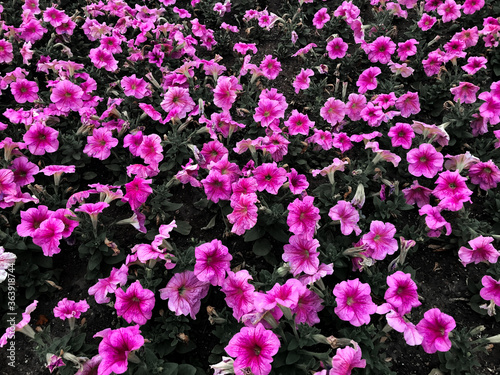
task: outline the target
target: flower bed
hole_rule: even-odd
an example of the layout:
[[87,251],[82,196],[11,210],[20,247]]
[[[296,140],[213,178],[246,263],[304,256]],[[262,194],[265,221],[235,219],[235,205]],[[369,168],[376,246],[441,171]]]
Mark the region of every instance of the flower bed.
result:
[[500,18],[500,6],[492,0],[362,1],[288,1],[272,3],[253,1],[110,1],[84,4],[10,0],[0,5],[0,147],[3,151],[0,172],[0,306],[6,331],[0,339],[5,374],[219,374],[450,374],[499,372],[497,309],[500,303],[500,269],[497,265],[500,230],[500,201],[498,194],[500,147]]

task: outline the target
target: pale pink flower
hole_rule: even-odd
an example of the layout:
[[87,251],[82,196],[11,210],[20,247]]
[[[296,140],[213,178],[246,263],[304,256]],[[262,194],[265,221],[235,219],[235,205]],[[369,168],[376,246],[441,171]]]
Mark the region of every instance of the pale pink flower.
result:
[[6,64],[10,63],[13,59],[13,48],[12,44],[4,39],[0,39],[0,63],[4,63]]
[[401,116],[407,118],[412,114],[416,114],[420,112],[420,108],[419,97],[417,92],[408,92],[398,98],[395,105],[397,109],[401,111]]
[[451,88],[450,91],[454,96],[454,101],[457,102],[459,101],[463,103],[474,103],[476,100],[476,93],[479,91],[480,87],[468,82],[460,82],[458,86]]
[[340,122],[344,119],[345,115],[345,103],[339,100],[332,97],[328,98],[324,106],[320,109],[320,114],[327,122],[333,126]]

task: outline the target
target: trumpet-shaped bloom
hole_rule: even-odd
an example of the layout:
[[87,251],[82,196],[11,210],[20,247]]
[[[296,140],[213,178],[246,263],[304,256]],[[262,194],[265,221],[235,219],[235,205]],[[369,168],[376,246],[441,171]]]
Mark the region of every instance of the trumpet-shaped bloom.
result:
[[441,173],[436,181],[437,187],[433,190],[433,194],[440,199],[444,199],[453,196],[460,196],[462,195],[466,197],[472,195],[472,191],[468,188],[465,182],[466,178],[461,176],[458,171],[446,171]]
[[341,230],[342,234],[346,235],[350,235],[354,231],[356,235],[360,235],[361,230],[357,224],[359,220],[359,214],[357,210],[353,207],[351,203],[342,200],[337,202],[335,206],[331,208],[328,215],[333,220],[339,220],[341,225]]
[[318,29],[322,29],[326,23],[330,20],[330,17],[328,13],[328,8],[322,8],[316,12],[313,18],[312,24]]
[[133,282],[125,292],[119,288],[115,291],[116,301],[114,306],[117,312],[117,315],[122,317],[129,323],[135,323],[142,325],[146,323],[152,317],[152,313],[155,303],[154,293],[151,290],[143,288],[139,281]]
[[62,235],[65,229],[65,225],[60,219],[52,218],[48,218],[41,223],[39,228],[34,231],[33,238],[33,243],[41,247],[45,256],[51,257],[56,254],[60,252],[59,244],[63,236]]
[[322,117],[324,119],[333,126],[340,122],[344,119],[345,115],[345,104],[340,100],[333,98],[329,98],[321,109],[320,114]]
[[370,295],[371,289],[369,284],[362,283],[357,279],[344,281],[334,286],[333,294],[336,298],[336,303],[337,305],[334,310],[338,317],[342,320],[350,322],[353,325],[358,327],[364,324],[370,323],[371,315],[375,313],[377,309],[377,305],[372,300]]
[[396,44],[392,41],[390,37],[384,36],[380,36],[368,46],[368,57],[370,61],[374,63],[379,62],[382,64],[387,64],[391,59],[391,55],[395,52],[396,48]]
[[106,128],[98,128],[94,129],[92,135],[87,137],[87,143],[83,151],[88,155],[92,157],[96,158],[100,160],[104,160],[108,158],[111,153],[111,149],[118,145],[118,139],[113,138],[112,134],[110,130]]
[[302,272],[311,275],[315,274],[317,272],[319,265],[319,253],[317,250],[320,245],[318,240],[314,239],[309,239],[303,236],[297,235],[292,235],[289,240],[289,244],[284,246],[284,252],[282,256],[283,261],[288,262],[293,276],[296,276]]
[[266,375],[270,373],[271,369],[272,358],[278,351],[280,347],[280,342],[278,337],[272,331],[266,330],[260,322],[256,327],[244,327],[233,337],[225,348],[225,350],[231,357],[235,357],[234,366],[235,374],[240,375],[251,373],[255,375]]
[[424,315],[424,317],[416,326],[418,332],[423,336],[422,347],[426,353],[435,353],[436,351],[447,352],[451,347],[451,342],[448,336],[449,334],[456,326],[455,320],[450,316],[441,312],[437,307],[429,310]]
[[58,139],[59,132],[51,127],[44,125],[40,123],[36,123],[30,126],[28,131],[24,134],[23,139],[27,147],[31,154],[36,155],[43,155],[46,153],[52,153],[58,150],[59,144]]
[[0,63],[10,63],[13,59],[13,47],[11,43],[3,39],[0,39]]
[[500,281],[495,280],[491,276],[487,275],[481,279],[483,287],[480,291],[480,295],[484,300],[489,301],[493,300],[496,306],[500,306]]
[[407,153],[407,160],[409,164],[408,171],[414,176],[418,177],[423,175],[428,178],[434,177],[438,172],[443,169],[444,156],[431,145],[426,143],[420,145],[418,149],[413,149]]
[[480,57],[470,56],[467,61],[468,63],[465,65],[461,68],[469,74],[472,75],[479,71],[481,69],[486,69],[486,64],[488,60],[484,57]]
[[13,182],[18,186],[24,186],[29,184],[35,181],[34,175],[35,175],[39,172],[39,168],[36,164],[29,162],[27,157],[22,156],[15,158],[9,168],[13,171]]
[[58,302],[57,306],[53,310],[54,316],[59,318],[63,320],[73,318],[80,318],[82,312],[86,312],[90,307],[86,301],[84,300],[77,302],[64,298]]
[[228,221],[233,225],[231,231],[238,235],[243,235],[245,231],[254,227],[257,222],[258,213],[258,209],[255,204],[258,200],[256,194],[241,194],[235,199],[231,198],[231,207],[233,208],[233,212],[227,216]]
[[407,204],[412,205],[416,203],[419,208],[423,207],[424,205],[429,204],[432,190],[423,186],[419,185],[418,181],[414,180],[412,185],[408,188],[402,190]]
[[425,219],[426,223],[430,230],[428,233],[428,236],[433,237],[439,237],[441,233],[442,228],[446,228],[446,235],[450,235],[452,231],[451,225],[444,218],[440,213],[442,209],[439,207],[433,207],[429,204],[425,204],[419,211],[420,216],[427,215]]
[[472,14],[484,7],[486,1],[482,0],[466,0],[462,6],[462,7],[464,14]]
[[363,94],[369,90],[373,90],[377,87],[378,83],[377,82],[376,77],[381,74],[380,68],[376,67],[370,67],[362,72],[357,81],[356,84],[359,88],[358,89],[358,94]]
[[418,300],[417,287],[416,283],[411,279],[411,274],[408,274],[398,271],[387,277],[387,283],[389,287],[385,293],[384,297],[387,302],[391,304],[394,309],[401,315],[405,315],[411,311],[413,307],[418,307],[422,303]]
[[460,82],[458,86],[451,88],[450,91],[454,96],[454,101],[457,102],[459,101],[463,103],[473,103],[477,100],[476,95],[480,88],[472,83],[466,82]]
[[500,255],[499,251],[491,244],[495,240],[491,237],[484,237],[481,235],[468,242],[471,248],[472,249],[467,248],[463,246],[459,249],[458,253],[461,263],[465,266],[471,263],[477,264],[481,262],[492,263],[496,263]]
[[176,87],[170,87],[165,94],[163,100],[160,104],[164,111],[168,113],[167,119],[176,118],[181,119],[185,117],[188,113],[194,109],[195,103],[189,94],[189,90],[186,88],[180,87],[174,86]]
[[301,68],[301,72],[297,75],[293,83],[293,86],[295,90],[295,93],[298,94],[300,90],[306,90],[309,88],[310,82],[310,77],[314,75],[314,73],[311,69],[307,69]]
[[159,290],[161,299],[168,299],[168,307],[170,311],[174,312],[177,316],[182,315],[190,315],[191,319],[196,319],[196,315],[199,311],[201,306],[201,300],[207,295],[209,288],[209,284],[201,281],[196,277],[193,271],[183,271],[185,272],[175,274],[168,282],[166,287]]
[[348,49],[348,45],[344,42],[342,38],[338,37],[337,37],[328,42],[326,48],[329,58],[332,59],[343,58],[345,55]]
[[137,78],[135,73],[131,76],[126,76],[122,78],[121,82],[120,82],[126,96],[132,96],[138,99],[141,99],[147,96],[151,96],[151,91],[147,88],[148,84],[143,78]]
[[398,43],[398,47],[397,52],[400,60],[403,61],[407,60],[408,57],[411,56],[415,55],[417,52],[416,44],[417,45],[420,43],[415,39],[410,39],[406,41],[401,43]]
[[338,348],[335,355],[332,359],[332,368],[329,373],[329,375],[350,375],[352,370],[355,368],[366,368],[366,360],[362,359],[361,358],[362,353],[360,348],[356,344],[355,348],[348,346],[344,348]]
[[397,241],[394,237],[396,230],[395,226],[390,223],[384,223],[380,221],[372,221],[370,225],[370,232],[366,234],[362,237],[362,241],[367,247],[367,255],[376,260],[383,260],[388,255],[392,255],[397,251],[398,247]]
[[314,197],[310,196],[306,196],[301,200],[297,198],[291,203],[288,206],[289,214],[288,212],[287,222],[290,232],[295,234],[304,236],[307,238],[312,238],[316,229],[316,225],[320,218],[319,209],[313,205]]
[[210,243],[206,243],[195,248],[195,254],[196,261],[194,269],[194,274],[200,281],[220,286],[224,280],[226,272],[230,270],[230,262],[232,258],[228,251],[228,248],[222,244],[221,240],[214,239]]
[[161,144],[161,139],[159,135],[154,133],[143,137],[141,143],[137,149],[138,156],[142,158],[146,164],[151,165],[158,165],[163,159],[163,148]]
[[24,79],[18,79],[10,85],[11,91],[17,103],[22,103],[28,102],[32,103],[39,98],[38,97],[37,93],[39,89],[37,84],[38,83]]
[[389,130],[388,135],[391,139],[392,146],[395,147],[400,146],[405,149],[410,149],[412,144],[412,139],[416,136],[410,124],[404,123],[397,123]]
[[127,371],[128,363],[128,357],[131,352],[140,348],[143,346],[145,341],[142,335],[138,325],[115,329],[114,331],[108,328],[95,334],[94,337],[102,337],[103,339],[99,345],[99,354],[102,358],[97,371],[99,375],[121,374]]
[[442,19],[444,23],[446,23],[454,20],[460,17],[461,15],[460,13],[461,5],[459,5],[453,0],[446,0],[446,1],[437,7],[437,13],[442,16]]
[[77,111],[83,107],[82,97],[84,93],[81,87],[73,83],[68,80],[62,80],[57,83],[52,90],[51,94],[50,99],[55,105],[58,110],[65,112],[72,110]]
[[271,55],[266,55],[262,61],[259,67],[261,71],[264,76],[265,77],[271,80],[274,80],[278,76],[282,69],[281,68],[281,63]]
[[114,268],[111,271],[109,277],[103,279],[99,279],[97,283],[88,289],[89,295],[94,295],[95,300],[98,304],[109,303],[111,299],[108,297],[108,293],[115,293],[119,285],[125,285],[127,282],[128,267],[126,265],[122,265],[120,269]]
[[479,185],[480,189],[487,190],[497,187],[498,182],[500,182],[500,170],[493,161],[489,160],[488,162],[480,162],[475,164],[470,167],[469,172],[469,176],[473,184]]
[[286,175],[286,171],[283,167],[278,167],[274,161],[273,163],[264,163],[256,168],[253,173],[255,179],[257,183],[257,190],[260,191],[266,190],[269,193],[275,195],[277,194],[280,187],[285,183],[287,179]]
[[243,315],[251,312],[254,308],[253,304],[255,288],[249,281],[253,279],[247,270],[241,270],[235,273],[229,270],[227,270],[228,274],[222,285],[221,291],[226,295],[225,300],[228,306],[233,309],[233,316],[239,321]]
[[128,202],[133,211],[137,210],[143,203],[145,203],[148,197],[153,191],[150,185],[153,181],[150,179],[144,179],[139,177],[135,177],[134,180],[124,185],[126,189],[126,194],[123,196],[122,201]]
[[228,77],[222,76],[218,79],[216,88],[214,90],[214,104],[225,111],[229,111],[233,104],[236,100],[237,96],[237,91],[242,90],[242,86],[238,82],[237,78],[233,76]]
[[300,113],[295,109],[293,109],[291,114],[287,121],[283,124],[288,127],[288,134],[293,135],[302,134],[307,136],[309,134],[310,128],[314,127],[315,122],[311,121],[307,115]]
[[205,179],[201,180],[202,185],[203,184],[207,198],[215,203],[219,202],[219,200],[229,200],[231,195],[231,179],[229,175],[222,175],[219,171],[215,170],[211,170],[209,174]]
[[420,106],[418,94],[417,92],[407,92],[407,93],[398,98],[395,105],[397,109],[401,112],[401,116],[407,118],[412,114],[416,114],[420,112]]

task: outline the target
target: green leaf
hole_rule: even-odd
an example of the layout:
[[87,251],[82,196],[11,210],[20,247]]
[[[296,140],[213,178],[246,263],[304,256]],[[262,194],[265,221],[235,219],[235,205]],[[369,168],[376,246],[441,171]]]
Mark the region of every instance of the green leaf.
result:
[[163,366],[163,370],[162,375],[177,375],[179,366],[177,363],[165,363]]
[[271,251],[272,247],[271,243],[266,239],[265,238],[261,238],[254,243],[252,249],[255,255],[260,256],[266,256]]
[[97,177],[97,174],[94,172],[88,171],[90,172],[85,172],[83,175],[83,179],[86,180],[91,180],[96,177]]
[[71,340],[71,348],[73,352],[75,352],[80,351],[85,341],[86,335],[85,333],[81,333]]
[[34,285],[30,285],[26,290],[25,295],[26,299],[30,300],[35,294],[36,290]]
[[218,215],[214,215],[210,221],[206,226],[201,228],[201,230],[206,230],[214,228],[217,216]]
[[112,171],[122,171],[122,167],[120,165],[116,164],[109,164],[104,166],[106,167],[106,168]]
[[254,227],[245,233],[244,237],[244,241],[247,242],[255,241],[255,240],[259,239],[264,236],[265,232],[265,231],[262,227],[258,226],[254,226]]
[[100,264],[102,260],[102,253],[100,252],[95,252],[90,259],[88,265],[88,269],[92,271],[93,270],[98,269],[98,267]]
[[186,375],[195,375],[196,373],[196,369],[194,366],[187,364],[181,364],[180,366],[179,364],[178,370],[181,374]]
[[173,230],[183,235],[188,235],[190,232],[192,228],[192,227],[188,222],[184,221],[176,221],[177,227]]

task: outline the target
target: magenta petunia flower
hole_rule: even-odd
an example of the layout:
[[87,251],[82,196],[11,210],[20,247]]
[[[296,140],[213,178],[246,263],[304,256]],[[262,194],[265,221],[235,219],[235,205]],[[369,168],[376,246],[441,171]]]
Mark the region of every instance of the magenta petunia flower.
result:
[[264,76],[265,77],[271,80],[274,80],[278,76],[282,69],[281,68],[281,63],[271,55],[266,55],[262,61],[259,67],[261,71]]
[[319,209],[313,205],[314,197],[310,196],[306,196],[301,200],[297,197],[293,202],[289,204],[287,208],[289,211],[287,218],[287,222],[290,232],[295,234],[304,236],[311,239],[314,235],[316,229],[316,225],[320,218]]
[[400,60],[403,61],[407,60],[408,57],[411,56],[415,55],[417,52],[416,44],[417,45],[420,43],[415,39],[410,39],[406,41],[398,43],[398,47],[397,52]]
[[232,76],[228,77],[222,75],[217,81],[217,85],[214,90],[214,104],[225,111],[229,111],[236,100],[238,90],[242,90],[242,86],[239,83],[236,77]]
[[190,112],[195,108],[195,103],[189,94],[189,90],[186,88],[173,86],[168,88],[167,92],[165,93],[163,101],[160,104],[163,110],[168,113],[167,119],[169,120],[173,118],[183,119]]
[[225,300],[228,306],[233,309],[233,316],[239,321],[243,315],[247,314],[254,310],[254,304],[253,306],[255,287],[248,281],[253,279],[247,270],[240,270],[235,273],[229,270],[227,272],[227,276],[222,285],[221,290],[226,295]]
[[358,345],[355,345],[355,349],[349,346],[342,348],[338,348],[335,355],[332,359],[332,368],[329,373],[329,375],[349,375],[354,368],[366,368],[366,360],[361,359],[362,352]]
[[328,13],[328,8],[324,7],[317,11],[314,16],[312,22],[314,26],[318,29],[322,29],[326,23],[330,20],[330,17]]
[[397,251],[398,247],[397,241],[394,237],[396,230],[395,226],[390,223],[384,223],[380,221],[372,221],[370,225],[370,232],[366,234],[362,237],[362,241],[367,247],[368,256],[376,260],[383,260],[388,255],[392,255]]
[[457,102],[459,101],[463,103],[473,103],[477,100],[476,95],[480,88],[472,83],[466,82],[460,82],[458,86],[451,88],[450,91],[454,96],[454,101]]
[[[365,96],[361,94],[351,93],[348,97],[348,101],[346,104],[345,111],[348,117],[353,121],[357,121],[361,119],[361,111],[365,108],[367,104],[367,100]],[[376,88],[376,83],[375,86]]]
[[100,46],[96,48],[92,48],[89,52],[89,57],[94,66],[99,69],[103,68],[110,72],[114,72],[118,70],[118,62],[110,51]]
[[452,196],[459,195],[463,195],[467,197],[472,195],[472,191],[468,188],[465,182],[466,178],[461,176],[458,171],[446,171],[441,173],[436,181],[437,186],[433,191],[433,195],[440,199],[444,199]]
[[429,204],[432,190],[426,187],[419,185],[418,181],[414,180],[412,185],[408,188],[402,190],[407,204],[412,205],[416,203],[419,208],[423,207],[424,205]]
[[88,155],[92,157],[96,158],[100,160],[104,160],[108,158],[111,153],[111,149],[118,145],[118,139],[112,137],[112,133],[108,128],[100,128],[94,129],[91,136],[87,136],[87,143],[83,151]]
[[479,109],[481,117],[487,119],[490,124],[494,125],[500,122],[500,99],[499,95],[488,92],[483,92],[477,97],[480,99],[484,101],[484,102]]
[[142,99],[143,98],[151,95],[151,90],[148,89],[148,85],[146,81],[142,78],[137,78],[135,73],[131,76],[126,76],[122,78],[121,82],[120,82],[126,96],[132,96],[138,99]]
[[43,205],[40,205],[35,208],[30,208],[26,211],[21,211],[21,222],[16,228],[17,233],[22,237],[33,236],[35,231],[39,228],[41,223],[49,218],[53,212],[49,210],[47,206]]
[[153,181],[150,179],[144,179],[139,177],[135,177],[131,182],[125,184],[126,192],[122,199],[122,201],[128,202],[133,211],[136,211],[142,204],[146,202],[148,197],[153,191],[150,185]]
[[481,189],[486,190],[492,189],[497,187],[497,185],[500,181],[500,170],[492,160],[487,161],[489,162],[480,162],[475,164],[470,167],[469,172],[469,176],[472,183],[478,185]]
[[290,266],[290,269],[294,277],[303,272],[307,274],[312,275],[318,271],[319,263],[319,253],[317,250],[320,245],[318,240],[314,239],[310,239],[300,235],[292,235],[289,240],[289,244],[284,245],[284,252],[282,256],[283,261],[288,262]]
[[472,75],[479,71],[481,69],[486,69],[486,64],[488,60],[484,57],[480,56],[481,57],[470,56],[467,61],[468,63],[465,65],[461,68],[469,74]]
[[426,143],[420,145],[418,149],[413,149],[407,153],[407,160],[409,164],[408,171],[414,176],[418,177],[423,175],[428,178],[434,177],[439,171],[443,169],[444,156],[431,145]]
[[279,101],[265,98],[259,100],[258,106],[255,110],[255,113],[253,117],[256,122],[260,122],[261,126],[266,127],[270,126],[276,119],[283,118],[284,114],[284,109],[282,105]]
[[243,327],[229,342],[225,349],[229,356],[236,358],[233,365],[236,374],[241,375],[248,371],[255,375],[266,375],[270,373],[272,367],[273,357],[278,351],[280,347],[280,342],[277,336],[272,331],[266,330],[260,322],[256,327]]
[[462,6],[462,7],[464,14],[472,14],[479,10],[483,8],[485,4],[485,0],[466,0]]
[[[36,164],[29,162],[27,157],[22,156],[15,158],[9,168],[13,171],[13,182],[18,186],[24,186],[29,184],[35,181],[34,175],[35,175],[39,172],[39,168]],[[0,188],[0,189],[5,195],[4,189]]]
[[334,207],[330,208],[328,215],[332,220],[336,221],[336,220],[340,221],[341,227],[341,231],[343,235],[350,235],[354,231],[357,236],[362,232],[358,225],[359,218],[359,214],[357,210],[353,207],[351,203],[342,200],[337,202],[337,203]]
[[177,316],[182,315],[190,315],[192,319],[196,319],[196,315],[199,311],[201,306],[201,300],[207,295],[209,288],[209,284],[201,281],[196,277],[193,271],[183,271],[185,272],[175,274],[168,282],[166,287],[159,290],[161,299],[168,299],[168,307],[170,311],[174,312]]
[[412,144],[412,139],[416,136],[410,124],[404,123],[400,123],[398,122],[389,130],[388,135],[391,139],[391,143],[394,148],[400,146],[405,149],[410,149]]
[[59,132],[56,130],[50,127],[37,122],[30,127],[28,131],[24,134],[23,139],[27,147],[31,154],[36,155],[43,155],[46,153],[52,153],[58,150],[59,144],[58,138]]
[[129,323],[135,323],[142,325],[146,323],[152,317],[152,313],[155,303],[154,293],[148,289],[144,289],[138,280],[136,282],[132,283],[126,291],[119,288],[115,290],[116,301],[114,306],[117,312],[117,315],[122,317]]
[[480,295],[484,300],[489,301],[494,301],[495,305],[500,306],[500,280],[498,281],[494,279],[489,275],[485,275],[481,280],[483,287],[480,291]]
[[425,204],[419,211],[419,216],[427,215],[425,219],[426,223],[430,230],[428,233],[428,237],[439,237],[443,228],[447,229],[446,230],[446,236],[450,235],[452,231],[451,224],[447,222],[441,214],[442,207],[433,207],[429,204]]
[[380,36],[374,41],[368,45],[368,57],[370,61],[374,63],[379,62],[382,64],[387,64],[391,59],[391,55],[395,52],[396,48],[396,44],[392,41],[390,37],[384,36]]
[[309,88],[310,82],[310,77],[314,75],[314,73],[311,69],[307,69],[301,68],[301,72],[296,76],[294,81],[292,85],[293,85],[296,94],[298,94],[300,90],[306,90]]
[[257,190],[260,191],[266,190],[269,193],[275,195],[277,194],[279,189],[286,181],[286,171],[283,167],[278,167],[274,161],[273,163],[264,163],[256,168],[253,172],[254,177],[257,183]]
[[55,86],[53,87],[50,99],[55,105],[58,110],[65,112],[72,110],[77,111],[83,107],[82,97],[84,93],[82,89],[77,85],[73,83],[68,80],[63,80],[58,82],[57,82]]
[[348,49],[348,44],[344,42],[342,38],[338,37],[337,37],[328,42],[326,46],[326,50],[327,50],[329,58],[332,59],[343,58],[345,55]]
[[436,307],[425,312],[424,317],[416,326],[418,332],[423,336],[422,347],[426,353],[435,353],[436,351],[447,352],[451,347],[451,342],[448,336],[449,334],[456,326],[455,320],[450,316],[442,312]]
[[378,83],[377,82],[376,77],[381,74],[380,68],[376,67],[370,67],[361,73],[356,84],[359,88],[358,89],[358,94],[363,94],[369,90],[373,90],[377,87]]
[[345,103],[339,100],[332,97],[327,99],[324,106],[321,108],[320,113],[321,117],[327,121],[327,122],[333,126],[340,122],[344,119],[345,115]]
[[306,176],[303,175],[298,173],[294,168],[291,168],[289,173],[287,173],[289,187],[291,192],[295,195],[300,194],[308,188],[309,186]]
[[418,299],[417,287],[416,283],[412,280],[411,275],[400,271],[398,271],[387,277],[387,283],[389,287],[385,293],[384,298],[400,315],[404,315],[410,312],[413,307],[417,307],[421,305],[421,303]]
[[228,221],[234,225],[230,231],[238,235],[242,235],[249,229],[253,228],[257,222],[258,214],[258,209],[256,205],[258,201],[256,194],[239,194],[235,199],[232,195],[230,204],[234,211],[227,216]]
[[63,222],[59,219],[53,218],[52,217],[45,220],[41,223],[39,228],[34,231],[33,236],[33,243],[41,247],[45,256],[51,257],[56,254],[60,252],[59,244],[62,238],[62,234],[65,230],[65,226]]
[[417,92],[408,92],[398,98],[395,105],[397,109],[401,112],[401,116],[406,118],[413,114],[416,114],[420,112],[420,108],[419,97]]
[[196,262],[194,268],[194,274],[200,281],[220,286],[224,280],[226,272],[230,270],[230,262],[232,258],[228,251],[228,248],[222,244],[221,240],[214,239],[210,243],[206,243],[195,248],[195,254]]
[[141,143],[137,149],[138,156],[142,158],[147,165],[158,165],[163,159],[163,148],[161,144],[161,139],[159,135],[154,133],[143,137]]
[[80,318],[82,312],[86,312],[90,307],[86,301],[87,300],[81,300],[77,302],[64,298],[58,302],[57,306],[53,310],[54,316],[63,320],[67,319],[76,318],[76,319]]
[[102,337],[103,339],[99,345],[98,352],[102,359],[99,365],[97,373],[100,375],[121,374],[127,371],[128,365],[128,358],[131,352],[137,350],[143,346],[145,341],[142,335],[138,325],[135,325],[112,330],[108,328],[95,334],[93,337]]
[[60,182],[61,177],[63,173],[75,173],[75,166],[73,165],[50,165],[39,171],[42,172],[44,175],[49,176],[53,175],[54,177],[54,182],[56,186],[58,186]]
[[461,15],[460,13],[461,5],[459,5],[453,0],[445,0],[445,2],[441,4],[437,7],[437,13],[442,16],[442,21],[445,23],[452,21],[460,17]]
[[343,281],[334,286],[333,294],[336,298],[336,303],[337,305],[334,310],[338,317],[342,320],[350,322],[354,326],[358,327],[364,324],[369,324],[371,317],[369,317],[377,311],[377,305],[372,300],[370,295],[371,289],[369,284],[362,283],[358,279]]
[[300,324],[303,323],[313,326],[321,321],[320,320],[317,313],[325,308],[322,304],[323,300],[314,292],[308,289],[305,284],[299,285],[295,284],[299,292],[298,297],[297,306],[290,311],[294,314],[296,324]]
[[215,203],[219,202],[219,200],[229,200],[231,196],[231,179],[229,175],[222,175],[219,171],[215,170],[211,170],[209,174],[205,179],[201,180],[201,182],[203,185],[207,198]]
[[35,82],[24,79],[17,79],[16,81],[11,83],[10,87],[16,101],[21,104],[27,102],[33,103],[38,97],[37,92],[39,91],[37,83]]
[[4,39],[0,39],[0,63],[6,63],[6,64],[10,63],[13,59],[13,48],[12,44]]
[[103,279],[99,279],[97,283],[88,289],[89,295],[94,295],[95,300],[98,304],[109,303],[110,301],[110,297],[108,297],[108,293],[115,293],[119,285],[124,285],[127,283],[128,267],[124,264],[119,268],[121,269],[113,268],[111,271],[109,277]]
[[471,249],[467,248],[463,246],[459,249],[458,254],[461,263],[465,266],[471,263],[477,264],[481,262],[490,263],[496,263],[500,255],[499,251],[491,244],[494,240],[492,237],[484,237],[481,235],[469,241],[468,242]]

